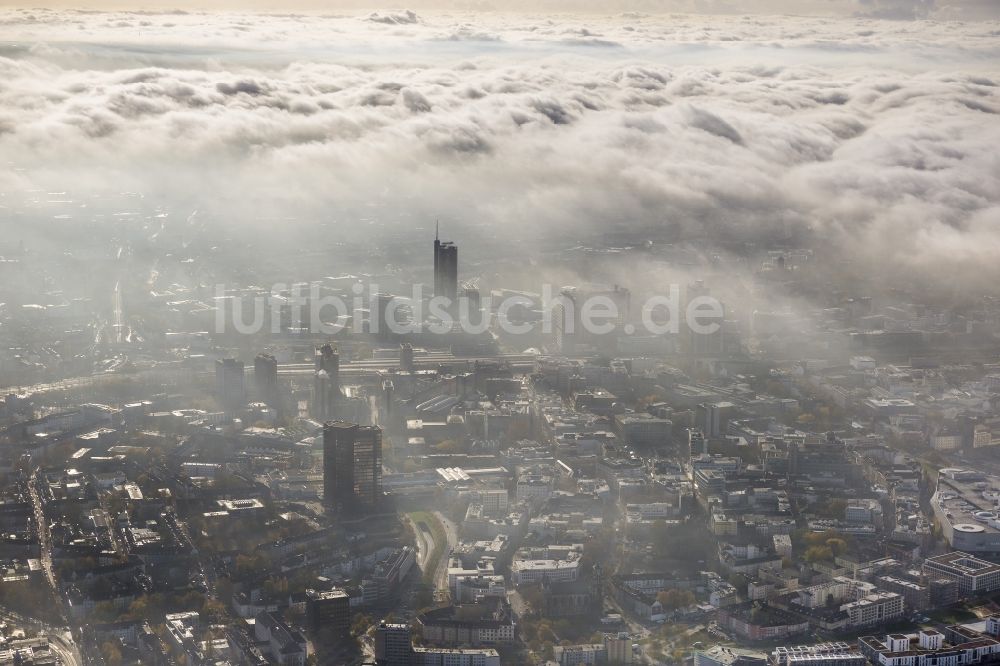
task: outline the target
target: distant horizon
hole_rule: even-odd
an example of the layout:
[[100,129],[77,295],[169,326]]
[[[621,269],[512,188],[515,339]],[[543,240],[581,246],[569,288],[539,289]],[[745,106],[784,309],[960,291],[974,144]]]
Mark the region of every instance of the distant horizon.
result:
[[986,0],[955,0],[940,2],[933,0],[620,0],[506,0],[500,3],[489,0],[415,0],[398,3],[381,3],[364,0],[212,0],[206,3],[195,0],[52,0],[39,4],[16,0],[0,0],[0,9],[64,9],[88,11],[144,11],[167,12],[174,10],[197,12],[237,11],[268,12],[304,11],[313,12],[389,12],[409,10],[436,12],[463,12],[545,14],[571,14],[608,16],[629,12],[650,14],[804,16],[848,17],[896,20],[929,19],[952,20],[1000,20],[1000,4]]

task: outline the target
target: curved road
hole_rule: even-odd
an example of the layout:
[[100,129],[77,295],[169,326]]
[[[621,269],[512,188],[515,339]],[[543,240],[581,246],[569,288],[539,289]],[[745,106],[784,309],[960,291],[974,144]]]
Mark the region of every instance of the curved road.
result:
[[457,528],[454,523],[449,520],[439,511],[435,511],[433,515],[437,518],[443,527],[446,535],[447,543],[438,564],[434,576],[436,589],[444,598],[448,598],[450,594],[447,575],[451,552],[456,546],[458,542]]
[[64,666],[82,666],[83,662],[76,645],[72,638],[68,629],[64,627],[59,628],[50,626],[36,619],[27,617],[0,607],[0,619],[20,627],[33,627],[49,639],[51,649],[59,658]]

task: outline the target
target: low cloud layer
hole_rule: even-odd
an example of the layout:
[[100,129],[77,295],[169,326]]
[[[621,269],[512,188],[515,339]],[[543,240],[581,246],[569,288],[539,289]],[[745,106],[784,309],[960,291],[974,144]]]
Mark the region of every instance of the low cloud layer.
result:
[[[676,13],[725,15],[743,15],[747,14],[845,17],[868,16],[896,20],[931,18],[945,20],[976,20],[1000,18],[1000,8],[994,0],[502,0],[409,0],[406,10],[386,10],[368,0],[224,0],[90,0],[84,3],[78,0],[49,0],[45,6],[97,10],[119,9],[155,11],[178,9],[199,11],[220,10],[284,12],[295,11],[351,12],[371,11],[374,6],[379,11],[372,13],[386,22],[394,24],[393,18],[405,17],[414,11],[455,11],[590,14],[613,15],[627,12],[653,14]],[[23,7],[25,3],[15,0],[0,0],[0,6]]]
[[[781,238],[824,242],[830,253],[883,277],[935,279],[991,291],[1000,280],[1000,112],[1000,23],[884,20],[624,15],[606,19],[387,12],[343,16],[155,13],[84,13],[35,10],[0,13],[0,192],[8,196],[35,190],[86,193],[134,190],[187,214],[197,208],[236,228],[263,229],[261,220],[295,217],[301,231],[336,217],[343,235],[360,234],[357,224],[334,213],[378,202],[419,221],[435,217],[530,237],[593,232],[603,228],[674,229],[683,237],[711,234],[742,243]],[[874,16],[921,3],[872,0],[857,5]]]

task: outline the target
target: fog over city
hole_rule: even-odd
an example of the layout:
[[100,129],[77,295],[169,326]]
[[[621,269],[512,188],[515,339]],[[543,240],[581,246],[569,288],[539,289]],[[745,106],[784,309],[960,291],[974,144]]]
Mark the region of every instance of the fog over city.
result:
[[1000,663],[1000,43],[1000,1],[974,0],[417,0],[402,8],[349,0],[58,0],[34,7],[0,2],[0,665],[465,666],[608,664],[711,666],[993,666]]
[[701,16],[630,13],[606,16],[418,13],[404,10],[358,14],[140,13],[13,9],[2,14],[3,82],[0,100],[0,144],[10,166],[0,182],[9,202],[28,189],[68,191],[74,198],[130,190],[169,210],[168,225],[180,224],[193,209],[212,216],[214,225],[257,234],[275,219],[289,219],[279,236],[301,239],[320,229],[353,238],[362,230],[343,213],[379,203],[412,226],[446,218],[453,235],[470,226],[521,239],[620,228],[642,235],[671,230],[682,237],[711,233],[746,243],[778,237],[822,242],[836,260],[856,262],[869,272],[912,280],[945,271],[973,289],[989,289],[997,283],[998,155],[997,22],[885,21],[867,17],[927,3],[860,3],[850,17]]

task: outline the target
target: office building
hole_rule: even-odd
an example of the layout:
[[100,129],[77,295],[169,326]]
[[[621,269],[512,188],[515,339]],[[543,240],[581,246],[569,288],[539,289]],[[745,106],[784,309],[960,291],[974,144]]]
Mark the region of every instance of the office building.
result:
[[915,636],[908,634],[889,634],[882,640],[873,636],[864,636],[859,638],[858,643],[859,651],[875,666],[967,666],[984,663],[995,663],[1000,655],[1000,641],[979,634],[967,635],[964,631],[954,637],[955,641],[950,645],[945,644],[944,635],[933,629],[924,629]]
[[847,613],[849,626],[859,626],[884,624],[902,616],[904,612],[904,600],[901,594],[890,592],[876,592],[867,595],[860,599],[841,605],[840,610]]
[[406,579],[415,562],[415,551],[408,545],[395,550],[385,559],[377,563],[371,578],[377,585],[379,597],[383,598],[396,595],[399,591],[398,585]]
[[411,343],[403,343],[400,347],[400,369],[406,372],[414,372],[414,351]]
[[693,429],[688,428],[688,439],[689,457],[692,458],[708,454],[708,439],[701,430]]
[[554,648],[554,661],[561,666],[576,666],[581,665],[604,664],[608,663],[606,646],[602,643],[598,644],[560,645]]
[[411,627],[407,624],[397,624],[387,623],[383,621],[376,627],[374,647],[376,662],[379,666],[409,666],[413,660],[412,637]]
[[792,647],[782,646],[777,647],[772,653],[769,661],[772,666],[865,666],[867,662],[866,657],[843,641],[807,646],[796,646]]
[[442,296],[450,299],[453,303],[457,302],[458,290],[458,246],[451,242],[442,242],[436,229],[436,234],[434,242],[434,296]]
[[[629,290],[618,285],[608,286],[592,286],[582,288],[566,287],[560,293],[553,306],[552,313],[552,322],[557,350],[565,354],[574,354],[592,351],[613,345],[622,331],[629,314],[631,294]],[[609,334],[598,333],[609,325],[613,326]],[[588,307],[593,308],[585,314],[584,310]]]
[[369,332],[376,336],[380,341],[391,341],[397,334],[405,331],[410,319],[410,308],[402,299],[388,293],[378,293],[373,296],[372,309],[369,324]]
[[969,554],[956,551],[948,554],[927,558],[923,565],[923,573],[930,577],[951,579],[956,581],[963,596],[976,595],[1000,591],[1000,565],[981,559]]
[[517,586],[545,581],[552,583],[565,582],[571,582],[577,580],[579,576],[579,560],[560,560],[548,559],[526,560],[517,559],[511,564],[511,580]]
[[270,612],[262,612],[255,617],[253,637],[257,646],[266,656],[270,658],[270,662],[284,666],[304,666],[309,655],[308,644],[305,637],[300,633],[292,629],[280,619]]
[[327,591],[306,590],[306,621],[309,631],[313,633],[324,632],[336,637],[345,638],[349,636],[351,619],[350,602],[348,594],[342,590],[334,590]]
[[463,284],[461,292],[461,296],[467,300],[468,304],[468,310],[470,314],[477,313],[481,310],[482,304],[481,293],[478,287],[472,282],[468,282]]
[[314,383],[312,416],[322,421],[335,418],[337,406],[342,396],[340,384],[339,365],[339,353],[331,344],[326,344],[316,350],[314,357],[315,363]]
[[254,360],[254,383],[259,398],[273,407],[276,406],[278,391],[278,366],[276,358],[272,355],[264,353],[259,353]]
[[470,648],[451,649],[432,647],[422,647],[413,649],[413,666],[500,666],[501,662],[499,654],[495,649],[489,648],[476,649]]
[[639,413],[641,414],[619,414],[615,416],[615,428],[619,435],[630,445],[648,447],[663,446],[670,442],[673,424],[670,420],[656,417],[649,414]]
[[605,634],[604,639],[604,644],[607,655],[607,663],[613,666],[623,666],[635,663],[635,656],[632,649],[632,640],[627,632],[619,632],[612,634]]
[[[724,306],[718,301],[720,316],[708,316],[701,314],[702,308],[695,308],[698,313],[697,322],[699,326],[713,328],[712,332],[694,330],[691,325],[693,321],[687,321],[688,309],[695,299],[700,299],[699,303],[711,298],[710,290],[703,281],[699,280],[687,286],[684,315],[685,324],[688,334],[688,347],[691,354],[697,356],[717,357],[723,355],[726,347],[725,332],[725,315]],[[708,308],[703,309],[707,312]]]
[[516,642],[516,620],[510,605],[505,598],[495,597],[486,597],[475,603],[446,606],[427,610],[420,614],[417,619],[421,627],[424,640],[429,643],[441,645],[459,645],[486,646],[510,644]]
[[930,502],[936,522],[940,525],[943,536],[954,550],[989,557],[1000,556],[1000,520],[993,497],[1000,496],[1000,478],[988,475],[976,470],[956,468],[945,468],[940,471],[937,489]]
[[246,403],[245,374],[244,362],[229,358],[216,360],[215,368],[216,390],[218,398],[225,412],[231,416],[236,412],[244,407]]
[[342,421],[332,421],[324,424],[323,443],[324,500],[326,506],[343,508],[354,507],[373,507],[381,496],[382,430],[376,426],[364,426]]

